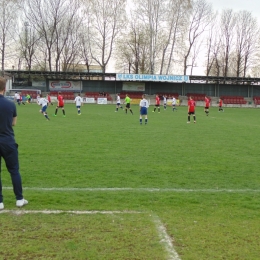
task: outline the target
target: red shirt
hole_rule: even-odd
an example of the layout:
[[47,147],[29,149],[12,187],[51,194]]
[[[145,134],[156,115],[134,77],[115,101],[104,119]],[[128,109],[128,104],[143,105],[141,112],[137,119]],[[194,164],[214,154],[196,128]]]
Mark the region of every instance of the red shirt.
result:
[[223,101],[221,99],[219,102],[219,106],[222,106]]
[[195,112],[195,108],[196,104],[194,100],[189,100],[188,102],[189,112]]
[[207,98],[205,98],[205,107],[209,107],[210,105],[210,100]]
[[60,106],[64,106],[64,104],[63,97],[60,95],[58,95],[58,105]]
[[48,94],[47,98],[50,103],[51,101],[50,94],[49,96]]
[[160,105],[160,97],[156,97],[156,101],[155,99],[156,105]]

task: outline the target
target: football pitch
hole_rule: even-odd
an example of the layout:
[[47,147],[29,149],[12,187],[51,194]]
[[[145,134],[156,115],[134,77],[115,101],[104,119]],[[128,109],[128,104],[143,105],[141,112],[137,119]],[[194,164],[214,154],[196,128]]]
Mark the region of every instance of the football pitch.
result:
[[66,117],[62,117],[62,111],[58,111],[58,116],[54,117],[55,106],[49,106],[47,111],[51,120],[47,121],[39,111],[40,107],[35,104],[17,106],[18,118],[15,128],[15,137],[19,147],[20,170],[22,177],[25,197],[30,203],[20,210],[16,208],[10,177],[2,160],[2,179],[5,209],[0,212],[0,226],[1,236],[0,259],[124,259],[193,260],[226,259],[259,259],[260,251],[260,175],[259,166],[260,144],[260,110],[247,108],[224,108],[225,112],[218,112],[218,108],[211,106],[209,116],[205,115],[203,107],[196,107],[196,123],[187,124],[187,107],[178,107],[178,111],[173,112],[170,106],[153,113],[153,105],[148,109],[148,125],[139,125],[139,107],[135,105],[131,106],[135,115],[127,114],[121,109],[115,113],[115,105],[84,104],[78,117],[75,104],[65,104]]

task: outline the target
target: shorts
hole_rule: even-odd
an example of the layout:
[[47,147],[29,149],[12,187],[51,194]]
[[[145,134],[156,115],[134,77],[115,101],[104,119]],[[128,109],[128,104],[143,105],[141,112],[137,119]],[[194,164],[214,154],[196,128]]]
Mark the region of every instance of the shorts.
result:
[[77,106],[75,107],[79,109],[81,107],[82,106]]
[[130,103],[126,103],[126,108],[130,108]]
[[57,108],[64,108],[64,105],[59,105],[61,106],[57,106]]
[[145,107],[141,107],[140,111],[140,115],[147,115],[147,108]]
[[189,110],[188,115],[195,115],[195,111],[190,111]]
[[43,114],[44,111],[45,113],[47,109],[47,105],[46,105],[44,106],[43,106],[41,110]]
[[205,106],[205,109],[209,109],[209,107]]
[[120,106],[121,103],[118,103],[115,105]]
[[155,104],[156,107],[160,107],[160,104]]

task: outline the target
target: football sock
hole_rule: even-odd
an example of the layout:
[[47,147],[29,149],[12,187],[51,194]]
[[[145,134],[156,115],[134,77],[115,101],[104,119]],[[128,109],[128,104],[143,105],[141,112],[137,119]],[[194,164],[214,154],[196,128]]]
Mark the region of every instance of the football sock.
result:
[[190,116],[188,116],[188,121],[190,121]]
[[127,114],[127,109],[125,109],[125,113]]
[[145,119],[145,124],[147,124],[148,119]]
[[160,112],[160,108],[158,108],[158,112]]
[[142,124],[142,119],[140,119],[140,124]]
[[65,110],[63,110],[63,115],[65,115]]
[[131,114],[133,115],[133,111],[130,109]]
[[57,113],[58,109],[55,110],[55,115],[57,115]]

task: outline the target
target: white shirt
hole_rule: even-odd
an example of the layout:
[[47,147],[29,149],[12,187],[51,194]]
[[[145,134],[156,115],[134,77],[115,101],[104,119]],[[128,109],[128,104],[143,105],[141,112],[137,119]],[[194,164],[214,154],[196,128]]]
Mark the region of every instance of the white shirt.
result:
[[16,93],[15,94],[15,99],[20,100],[20,94]]
[[75,100],[74,101],[76,102],[76,106],[81,106],[81,104],[83,101],[83,99],[79,96],[75,97]]
[[38,104],[42,106],[42,107],[47,106],[48,102],[49,103],[47,99],[45,98],[41,98],[38,100]]
[[172,101],[172,105],[176,105],[176,100],[173,96]]
[[146,99],[142,99],[140,102],[140,107],[144,107],[148,108],[149,107],[149,103]]
[[167,99],[168,98],[164,97],[163,98],[164,101],[163,101],[165,105],[167,103]]
[[120,96],[118,94],[117,97],[117,101],[115,102],[120,103],[121,101]]

